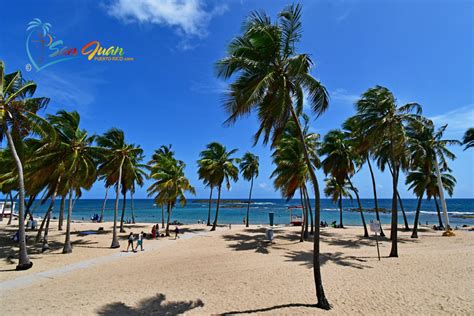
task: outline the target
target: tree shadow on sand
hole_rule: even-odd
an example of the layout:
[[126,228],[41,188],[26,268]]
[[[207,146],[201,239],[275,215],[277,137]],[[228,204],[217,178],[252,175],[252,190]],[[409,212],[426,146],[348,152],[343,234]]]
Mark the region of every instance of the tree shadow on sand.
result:
[[[372,268],[371,266],[363,264],[363,263],[368,261],[354,256],[347,256],[340,252],[335,252],[333,253],[321,253],[320,258],[320,264],[321,266],[325,264],[330,261],[338,265],[359,269]],[[299,262],[300,264],[305,266],[308,268],[313,268],[313,251],[312,250],[308,251],[292,251],[285,255],[287,261]]]
[[159,293],[156,296],[144,299],[138,303],[137,307],[131,307],[121,302],[110,303],[100,308],[97,312],[97,314],[106,316],[121,315],[173,315],[182,314],[193,309],[204,306],[203,300],[198,299],[194,301],[169,301],[165,302],[166,298],[164,294]]
[[317,307],[316,304],[308,304],[296,303],[293,303],[289,304],[285,304],[272,306],[270,307],[255,309],[250,310],[234,311],[225,312],[219,315],[226,315],[245,314],[260,313],[272,311],[279,309],[289,308],[296,307],[304,307],[313,308]]
[[272,244],[266,240],[266,236],[263,234],[254,235],[250,235],[239,233],[235,234],[229,235],[224,235],[223,238],[225,241],[236,242],[228,245],[228,247],[236,251],[246,251],[253,250],[258,253],[265,254],[270,253],[268,248]]

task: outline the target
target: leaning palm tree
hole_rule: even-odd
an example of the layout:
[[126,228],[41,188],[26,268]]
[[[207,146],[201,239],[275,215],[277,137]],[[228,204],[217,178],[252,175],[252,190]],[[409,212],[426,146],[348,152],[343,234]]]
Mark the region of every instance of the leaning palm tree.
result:
[[467,150],[469,148],[474,147],[474,128],[469,128],[465,133],[463,137],[463,145],[465,145],[464,151],[465,150]]
[[25,187],[23,170],[23,166],[21,158],[21,137],[28,133],[38,125],[39,118],[36,114],[39,110],[45,107],[49,103],[49,98],[32,98],[37,86],[34,82],[24,80],[19,71],[9,74],[5,74],[5,66],[4,62],[0,60],[0,143],[6,136],[7,142],[15,161],[15,165],[18,175],[19,203],[18,220],[19,218],[19,262],[16,269],[21,270],[29,269],[32,265],[28,257],[27,253],[25,237],[24,212],[25,208]]
[[340,211],[340,221],[339,228],[344,228],[343,223],[343,197],[347,197],[352,199],[350,192],[351,188],[346,178],[344,178],[340,181],[334,177],[326,178],[326,186],[324,192],[326,196],[331,198],[334,203],[338,203]]
[[[111,128],[104,135],[97,138],[97,143],[103,150],[103,156],[105,157],[99,167],[99,173],[105,173],[105,183],[106,187],[111,186],[115,186],[116,192],[116,196],[114,210],[114,217],[113,232],[111,248],[116,248],[120,247],[117,237],[117,219],[119,200],[121,189],[123,169],[124,164],[135,155],[140,155],[144,152],[141,148],[134,145],[127,144],[125,141],[124,131],[115,128]],[[121,224],[123,230],[123,221]]]
[[[255,143],[263,134],[263,142],[267,143],[271,139],[274,146],[280,137],[287,122],[292,119],[298,126],[300,142],[304,143],[304,139],[298,118],[303,108],[304,90],[307,94],[309,106],[318,117],[327,109],[329,103],[327,91],[310,73],[312,65],[312,60],[308,54],[297,54],[296,45],[302,36],[301,5],[291,5],[279,13],[277,22],[273,23],[269,17],[263,13],[253,12],[245,23],[243,33],[232,40],[228,48],[228,55],[217,63],[217,76],[227,79],[237,75],[235,81],[230,84],[224,106],[229,116],[226,123],[231,124],[255,111],[260,122],[260,127],[255,135]],[[324,309],[330,309],[330,305],[325,296],[321,279],[319,255],[319,225],[316,225],[316,232],[314,240],[314,276],[318,302],[317,306]],[[307,148],[303,145],[305,161],[308,167],[310,180],[314,187],[316,217],[314,222],[319,223],[320,215],[320,192],[315,172],[313,168]]]
[[[360,165],[360,159],[352,145],[349,133],[345,133],[339,130],[331,130],[325,135],[324,140],[319,151],[320,155],[324,155],[326,156],[322,163],[323,170],[326,175],[331,174],[334,179],[338,182],[341,187],[346,181],[356,196],[364,230],[364,237],[369,237],[365,219],[358,192],[352,183],[351,178],[356,172],[356,165]],[[341,225],[342,223],[342,210],[341,212]]]
[[[382,169],[386,164],[391,171],[393,192],[392,199],[391,236],[392,244],[390,257],[398,257],[398,247],[397,239],[398,217],[397,207],[398,203],[398,181],[400,172],[405,166],[407,151],[406,124],[418,120],[422,120],[421,113],[421,106],[416,103],[411,103],[398,107],[394,96],[386,87],[376,86],[373,88],[368,89],[356,103],[356,118],[360,125],[361,129],[371,143],[377,144],[373,154],[379,159],[379,165]],[[415,114],[411,113],[415,110]]]
[[249,227],[249,213],[253,186],[254,178],[258,177],[259,171],[259,157],[249,152],[246,152],[243,157],[240,164],[240,171],[244,179],[251,182],[250,184],[249,197],[247,208],[246,219],[246,227]]
[[[307,193],[306,186],[309,176],[308,168],[304,156],[303,147],[299,139],[298,126],[292,121],[288,121],[286,126],[278,142],[272,155],[274,163],[276,167],[271,176],[274,180],[274,187],[281,192],[282,196],[289,200],[294,196],[295,192],[299,189],[304,200],[302,204],[305,218],[300,241],[304,241],[308,236],[308,211],[310,208],[309,198]],[[314,167],[319,167],[320,163],[317,151],[319,144],[319,134],[309,132],[309,119],[306,115],[302,115],[303,131],[305,145],[310,155],[311,162]]]
[[239,159],[230,157],[237,152],[237,149],[228,150],[225,146],[216,142],[212,142],[207,145],[205,150],[202,153],[201,159],[202,167],[209,176],[212,182],[211,184],[217,188],[218,194],[216,209],[216,212],[211,231],[216,230],[220,205],[222,186],[225,183],[227,190],[229,190],[231,185],[231,181],[237,181],[239,170],[235,164],[239,162]]
[[185,192],[187,191],[194,195],[196,191],[184,174],[185,163],[182,161],[174,158],[174,152],[169,148],[162,146],[162,149],[155,152],[152,159],[150,169],[150,178],[155,181],[147,190],[149,196],[154,196],[157,204],[167,205],[167,213],[166,236],[169,236],[169,228],[171,213],[178,199],[182,207],[185,206],[186,202]]
[[360,165],[359,167],[361,168],[363,164],[367,163],[371,177],[373,195],[374,197],[374,204],[376,219],[380,224],[380,236],[385,238],[385,234],[383,230],[379,210],[377,194],[377,188],[374,171],[373,170],[371,161],[373,157],[372,151],[375,145],[375,144],[369,142],[363,133],[357,121],[357,117],[350,117],[343,123],[343,127],[349,134],[349,140],[354,156],[357,157],[357,160]]

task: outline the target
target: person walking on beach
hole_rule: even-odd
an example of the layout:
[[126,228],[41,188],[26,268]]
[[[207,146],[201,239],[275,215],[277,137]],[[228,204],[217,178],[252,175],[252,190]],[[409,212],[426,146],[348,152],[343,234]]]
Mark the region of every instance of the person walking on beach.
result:
[[126,252],[128,252],[130,247],[133,252],[135,252],[134,245],[133,246],[134,237],[133,232],[130,232],[129,236],[128,237],[128,244]]
[[175,239],[180,238],[179,235],[179,229],[177,225],[175,228]]
[[137,240],[137,245],[135,249],[135,253],[137,251],[139,246],[140,246],[141,251],[145,250],[143,248],[144,232],[142,231],[139,235],[138,239]]

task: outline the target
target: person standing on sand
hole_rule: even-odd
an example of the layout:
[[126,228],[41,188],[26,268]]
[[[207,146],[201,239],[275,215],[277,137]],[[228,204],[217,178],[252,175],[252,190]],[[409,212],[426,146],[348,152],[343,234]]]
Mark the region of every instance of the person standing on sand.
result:
[[128,244],[126,252],[128,252],[130,247],[131,247],[133,253],[134,252],[135,252],[133,243],[134,239],[133,231],[132,233],[131,231],[128,237]]
[[175,239],[180,238],[179,235],[179,229],[177,225],[175,228]]
[[139,235],[138,239],[137,240],[137,245],[135,249],[135,253],[137,251],[139,246],[140,246],[141,251],[145,250],[143,248],[144,232],[142,231]]
[[152,228],[151,233],[152,235],[152,239],[156,239],[156,225],[153,225]]

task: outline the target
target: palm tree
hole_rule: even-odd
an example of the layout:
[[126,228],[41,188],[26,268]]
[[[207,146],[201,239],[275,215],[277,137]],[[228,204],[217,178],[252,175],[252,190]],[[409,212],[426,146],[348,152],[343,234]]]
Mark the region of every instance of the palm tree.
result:
[[[116,190],[116,196],[114,210],[114,215],[113,234],[111,248],[116,248],[120,247],[117,237],[117,217],[122,180],[123,168],[125,164],[130,163],[131,158],[142,155],[143,151],[140,147],[132,144],[127,144],[125,141],[124,131],[115,128],[111,128],[104,135],[97,138],[97,144],[103,148],[103,160],[99,167],[99,173],[106,174],[105,179],[105,186],[108,187],[114,185]],[[122,217],[121,228],[123,230],[123,219]]]
[[334,177],[326,178],[326,186],[324,192],[326,196],[331,198],[334,203],[338,202],[339,207],[340,211],[340,224],[339,228],[344,228],[343,223],[343,215],[342,217],[343,209],[343,204],[342,200],[344,196],[352,199],[350,192],[351,188],[346,178],[343,178],[342,182],[338,180]]
[[251,200],[253,186],[254,178],[258,177],[259,171],[259,157],[249,152],[246,152],[243,157],[240,164],[240,171],[244,179],[251,182],[249,193],[249,197],[247,209],[246,220],[246,227],[249,227],[249,212]]
[[[406,124],[418,120],[422,120],[421,113],[421,106],[416,103],[410,103],[403,106],[397,106],[395,98],[387,88],[379,86],[368,89],[356,103],[356,118],[363,132],[371,143],[375,143],[374,154],[379,159],[379,166],[383,169],[385,165],[388,165],[392,175],[392,185],[393,189],[392,202],[391,235],[392,245],[389,257],[398,257],[397,237],[398,217],[397,209],[398,199],[398,191],[397,189],[400,169],[405,167],[406,147],[407,142],[405,129]],[[414,109],[416,114],[411,113]]]
[[198,165],[198,175],[200,180],[202,180],[205,186],[210,188],[210,193],[208,207],[207,226],[211,226],[210,218],[212,203],[212,198],[213,190],[216,182],[212,179],[212,174],[211,170],[207,168],[206,163],[214,157],[212,157],[213,151],[203,150],[200,154],[201,158],[197,161]]
[[465,146],[464,150],[466,150],[469,148],[474,147],[474,128],[469,128],[465,133],[463,139],[463,143]]
[[[358,192],[350,179],[356,173],[356,164],[361,165],[361,163],[355,149],[353,148],[349,133],[345,133],[339,130],[331,130],[325,136],[322,145],[319,151],[319,155],[326,155],[326,158],[322,162],[323,170],[327,176],[329,174],[336,180],[341,188],[347,182],[351,189],[356,195],[359,209],[364,229],[364,237],[369,237],[365,219]],[[341,210],[341,227],[342,225],[342,208]]]
[[18,270],[23,270],[31,268],[32,264],[29,259],[27,253],[25,237],[24,212],[25,206],[25,186],[23,170],[23,166],[21,158],[21,138],[37,125],[39,118],[36,114],[39,110],[45,107],[49,103],[49,98],[32,98],[37,86],[34,82],[24,80],[19,71],[9,74],[5,74],[5,66],[4,62],[0,60],[0,142],[6,137],[9,148],[14,159],[16,168],[18,174],[19,206],[18,216],[19,222],[19,262],[16,268]]
[[239,163],[239,159],[230,157],[237,152],[237,149],[227,150],[225,146],[216,142],[212,142],[207,145],[201,156],[202,157],[200,161],[204,169],[206,174],[208,174],[213,186],[217,187],[218,193],[216,212],[211,231],[217,230],[216,229],[218,218],[222,186],[225,183],[227,190],[229,190],[231,186],[231,181],[237,181],[239,171],[235,163]]
[[[436,173],[434,169],[433,173],[433,177],[432,175],[431,180],[427,185],[426,190],[427,199],[429,200],[433,197],[435,204],[438,218],[439,226],[444,227],[440,211],[439,205],[437,201],[440,195],[439,192],[439,188]],[[441,174],[443,185],[443,187],[447,192],[450,197],[454,194],[454,188],[456,184],[456,179],[452,175],[448,173],[450,170],[443,170]]]
[[169,236],[169,227],[171,212],[178,199],[182,207],[185,206],[186,202],[185,192],[187,191],[195,195],[195,189],[191,185],[189,181],[185,176],[184,172],[185,164],[183,161],[175,159],[174,154],[170,147],[162,146],[161,149],[156,151],[152,158],[150,169],[151,171],[150,178],[156,181],[147,189],[149,196],[155,196],[155,202],[161,204],[166,204],[168,213],[167,215],[166,236]]
[[[309,73],[313,64],[309,54],[296,54],[296,45],[302,36],[301,11],[301,5],[291,5],[284,9],[278,16],[277,22],[273,23],[267,15],[256,12],[252,13],[245,24],[243,34],[233,39],[228,47],[228,56],[220,60],[217,64],[217,76],[227,79],[237,74],[238,76],[229,87],[225,108],[229,115],[226,123],[231,124],[241,117],[249,116],[254,109],[260,122],[260,127],[255,136],[256,143],[263,134],[263,142],[267,144],[271,137],[273,145],[278,140],[287,122],[292,119],[298,126],[300,142],[304,144],[304,138],[298,118],[303,108],[304,91],[306,91],[310,107],[317,116],[321,115],[327,108],[329,103],[327,90]],[[316,232],[314,240],[314,273],[316,292],[318,302],[317,306],[324,309],[330,309],[330,305],[325,296],[320,272],[319,249],[319,225],[316,225]],[[305,159],[315,194],[315,221],[319,224],[320,214],[320,194],[317,179],[306,146],[303,146]]]
[[[294,196],[295,192],[299,189],[307,203],[302,202],[304,213],[305,223],[300,240],[301,241],[308,237],[308,219],[306,210],[310,210],[309,203],[309,199],[306,192],[306,183],[309,177],[308,168],[304,156],[304,151],[298,136],[298,126],[292,121],[288,121],[284,130],[278,142],[272,155],[273,161],[276,166],[271,176],[274,180],[274,187],[281,191],[283,197],[289,200]],[[309,118],[305,115],[302,116],[304,126],[303,133],[306,146],[310,155],[312,164],[315,168],[319,166],[320,162],[316,152],[319,145],[319,134],[309,132]],[[306,203],[309,206],[305,207]]]

